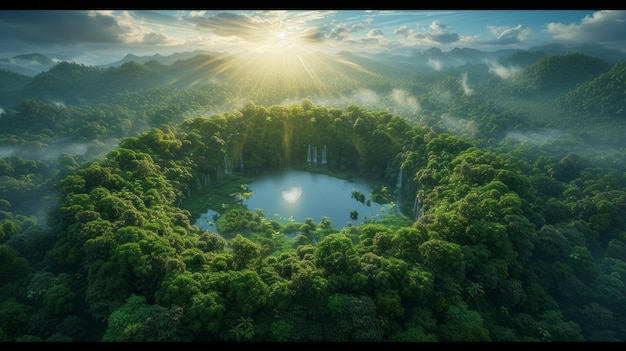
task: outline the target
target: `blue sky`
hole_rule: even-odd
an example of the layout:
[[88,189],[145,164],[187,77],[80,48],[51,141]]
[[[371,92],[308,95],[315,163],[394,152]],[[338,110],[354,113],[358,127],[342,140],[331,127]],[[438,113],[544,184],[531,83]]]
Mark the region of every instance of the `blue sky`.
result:
[[123,10],[52,10],[0,11],[0,59],[34,52],[85,64],[106,64],[120,59],[130,53],[137,55],[169,54],[197,50],[234,53],[243,52],[259,53],[284,50],[337,52],[343,50],[366,53],[391,52],[403,53],[437,47],[446,52],[456,47],[490,51],[502,49],[527,49],[534,46],[557,42],[572,45],[592,43],[626,52],[626,10],[434,10],[286,10],[282,11],[254,10]]

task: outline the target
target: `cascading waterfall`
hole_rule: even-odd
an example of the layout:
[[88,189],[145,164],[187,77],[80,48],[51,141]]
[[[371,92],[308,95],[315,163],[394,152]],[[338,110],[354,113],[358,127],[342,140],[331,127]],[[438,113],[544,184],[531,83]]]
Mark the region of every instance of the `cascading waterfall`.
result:
[[197,179],[196,180],[197,190],[201,190],[202,189],[201,180],[199,176],[195,178]]
[[401,189],[403,180],[403,170],[401,167],[398,175],[396,187],[398,191]]
[[[310,144],[308,144],[307,153],[307,163],[309,166],[313,164],[318,166],[318,148],[317,146],[313,146]],[[324,145],[321,152],[321,163],[322,165],[326,165],[328,164],[327,153],[327,147],[328,146]]]
[[310,164],[312,163],[311,149],[311,145],[309,143],[308,147],[307,156],[307,163]]
[[229,155],[225,155],[224,158],[224,163],[225,165],[224,170],[224,174],[226,174],[227,175],[232,173],[231,165],[230,160],[231,159],[227,156]]
[[413,211],[415,218],[415,220],[418,220],[421,214],[421,209],[419,206],[420,201],[419,198],[419,189],[418,189],[416,194],[414,202]]

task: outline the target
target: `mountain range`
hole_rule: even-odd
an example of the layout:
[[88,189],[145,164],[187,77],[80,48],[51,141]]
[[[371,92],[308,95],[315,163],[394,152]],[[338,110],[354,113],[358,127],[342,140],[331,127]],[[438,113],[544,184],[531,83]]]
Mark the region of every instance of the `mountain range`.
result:
[[[626,53],[596,45],[589,45],[574,47],[568,47],[558,44],[549,44],[541,46],[533,47],[527,50],[516,50],[482,51],[470,48],[455,48],[446,52],[437,47],[433,47],[426,50],[416,50],[403,54],[382,52],[377,54],[341,51],[337,55],[351,60],[355,63],[372,63],[381,64],[390,68],[383,73],[402,76],[409,70],[428,68],[436,70],[470,64],[480,64],[486,61],[499,61],[504,64],[512,64],[522,66],[526,66],[545,56],[553,54],[563,54],[573,52],[579,52],[590,56],[599,58],[611,64],[626,59]],[[0,70],[8,71],[31,77],[49,70],[58,63],[66,60],[55,58],[51,58],[39,53],[29,53],[0,59]],[[203,50],[196,50],[188,52],[176,53],[169,55],[156,54],[145,56],[139,56],[132,54],[127,54],[123,59],[106,64],[96,66],[101,68],[118,67],[128,62],[134,62],[141,64],[154,61],[166,66],[171,65],[178,61],[190,59],[198,55],[225,56],[231,56],[227,53],[219,53]]]
[[18,73],[27,76],[32,76],[47,71],[58,63],[39,53],[32,53],[30,54],[25,54],[7,58],[0,59],[0,69]]

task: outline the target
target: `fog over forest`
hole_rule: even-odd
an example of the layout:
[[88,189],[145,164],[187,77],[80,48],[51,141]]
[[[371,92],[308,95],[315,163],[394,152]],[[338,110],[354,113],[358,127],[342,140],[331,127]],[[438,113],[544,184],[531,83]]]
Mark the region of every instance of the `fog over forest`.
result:
[[[346,22],[302,28],[298,37],[268,18],[280,14],[191,11],[177,17],[181,37],[202,28],[214,34],[211,51],[190,45],[188,50],[96,55],[109,43],[65,61],[52,45],[0,58],[0,342],[96,341],[405,342],[563,342],[626,341],[626,51],[609,39],[591,46],[570,38],[572,32],[590,38],[585,29],[621,19],[621,12],[592,12],[578,23],[550,22],[546,31],[558,39],[569,38],[569,45],[554,43],[525,48],[502,45],[541,35],[527,27],[490,26],[494,38],[478,41],[479,33],[462,32],[450,16],[411,28],[402,22],[376,22],[390,14],[373,12],[343,18]],[[327,210],[344,189],[351,205],[331,220],[331,214],[297,219],[245,204],[259,199],[258,180],[286,188],[275,191],[293,208],[304,207],[308,189],[298,184],[280,184],[288,172],[341,180],[340,189],[314,189],[317,210]],[[105,43],[139,40],[126,23],[136,23],[154,43],[174,45],[178,37],[138,23],[173,24],[170,12],[76,13],[64,13],[78,23],[111,23],[109,30],[95,28]],[[35,23],[24,13],[0,13],[0,33],[10,33],[13,23]],[[298,19],[312,21],[332,13],[303,12]],[[16,32],[11,48],[27,43],[29,35]],[[233,50],[217,49],[228,37]],[[36,28],[48,28],[49,15]],[[243,42],[249,51],[233,49]],[[195,25],[185,33],[182,23]]]

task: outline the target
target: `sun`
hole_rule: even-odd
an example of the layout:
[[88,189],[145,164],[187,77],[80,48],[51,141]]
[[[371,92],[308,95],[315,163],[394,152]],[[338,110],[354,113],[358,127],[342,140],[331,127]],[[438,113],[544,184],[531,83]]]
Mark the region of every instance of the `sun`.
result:
[[294,46],[297,46],[296,42],[293,38],[289,38],[286,31],[280,31],[276,33],[275,32],[274,37],[269,46],[273,50],[283,50],[291,48],[292,50]]
[[[309,96],[328,96],[331,90],[326,77],[337,77],[345,74],[344,69],[348,63],[351,69],[359,66],[321,51],[317,41],[312,39],[304,33],[296,28],[269,28],[264,32],[259,32],[254,41],[243,47],[241,51],[214,70],[214,74],[219,74],[224,79],[231,75],[233,79],[243,79],[248,83],[244,86],[249,90],[251,95],[263,94],[270,91],[290,91],[298,98],[303,98]],[[282,194],[285,201],[289,203],[297,203],[301,194],[301,189],[289,189]]]
[[298,36],[290,35],[288,30],[284,29],[278,30],[274,30],[267,33],[264,40],[257,41],[251,51],[258,53],[280,53],[291,52],[295,50],[301,50],[304,48],[304,44],[298,40]]

